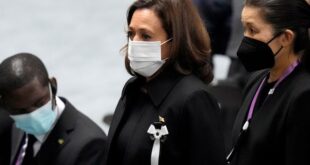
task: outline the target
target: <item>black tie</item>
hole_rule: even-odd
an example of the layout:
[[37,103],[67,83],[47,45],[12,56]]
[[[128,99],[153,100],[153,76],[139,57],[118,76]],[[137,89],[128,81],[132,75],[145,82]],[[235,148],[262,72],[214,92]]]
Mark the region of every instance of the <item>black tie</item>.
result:
[[22,165],[34,165],[35,163],[34,155],[34,151],[33,149],[34,143],[38,140],[32,135],[28,135],[28,143],[25,156],[23,161]]

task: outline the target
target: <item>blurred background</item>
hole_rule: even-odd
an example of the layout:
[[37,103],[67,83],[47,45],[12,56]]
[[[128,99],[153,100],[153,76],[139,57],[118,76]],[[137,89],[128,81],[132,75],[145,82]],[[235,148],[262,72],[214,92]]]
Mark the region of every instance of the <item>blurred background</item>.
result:
[[58,79],[58,94],[67,98],[82,112],[92,119],[107,133],[109,127],[102,122],[103,116],[113,113],[115,107],[120,96],[123,85],[129,77],[125,70],[123,63],[123,57],[120,53],[120,48],[126,43],[126,11],[132,0],[111,1],[95,0],[7,0],[0,0],[0,61],[14,54],[21,52],[30,52],[40,57],[46,65],[51,77],[54,76]]

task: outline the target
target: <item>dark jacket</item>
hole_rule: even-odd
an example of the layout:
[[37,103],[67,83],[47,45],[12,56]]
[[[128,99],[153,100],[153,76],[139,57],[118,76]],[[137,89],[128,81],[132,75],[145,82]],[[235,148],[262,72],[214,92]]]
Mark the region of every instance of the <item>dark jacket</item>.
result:
[[[224,165],[224,140],[220,129],[219,110],[217,103],[214,98],[210,96],[206,90],[206,85],[194,75],[183,76],[173,71],[166,71],[146,84],[142,78],[132,77],[124,87],[123,92],[116,109],[109,133],[108,142],[108,164],[111,165],[118,159],[119,164],[134,165],[140,164],[149,165],[151,158],[151,153],[153,142],[147,132],[150,125],[155,122],[159,121],[158,116],[162,116],[165,120],[165,123],[169,132],[166,141],[161,143],[161,147],[159,163],[161,165],[175,164],[184,165]],[[124,125],[133,123],[127,123],[128,116],[132,113],[130,108],[140,103],[136,95],[142,88],[145,94],[144,110],[139,120],[133,129],[133,133],[128,134],[127,144],[122,146],[124,154],[121,156],[112,151],[119,143],[117,139]]]
[[11,135],[11,130],[13,122],[7,113],[2,110],[0,110],[0,165],[8,165],[10,161],[10,153]]
[[241,139],[236,137],[238,137],[242,126],[245,121],[251,101],[262,79],[266,76],[268,72],[261,73],[251,79],[246,89],[243,103],[235,122],[233,130],[233,143],[236,143],[238,138],[239,140],[239,147],[236,148],[236,153],[232,162],[235,165],[273,165],[277,164],[286,165],[304,165],[309,164],[310,134],[310,124],[309,120],[310,112],[310,75],[299,65],[288,77],[281,82],[272,95],[269,95],[265,101],[255,112],[248,129],[243,135]]
[[[106,136],[102,130],[92,121],[87,117],[78,111],[65,99],[61,98],[65,105],[65,109],[58,120],[55,126],[44,143],[42,145],[38,153],[35,158],[37,165],[102,165],[102,161],[106,140]],[[20,144],[22,140],[23,132],[15,128],[13,131],[12,144],[12,151],[11,160],[13,160],[16,155],[17,149]]]

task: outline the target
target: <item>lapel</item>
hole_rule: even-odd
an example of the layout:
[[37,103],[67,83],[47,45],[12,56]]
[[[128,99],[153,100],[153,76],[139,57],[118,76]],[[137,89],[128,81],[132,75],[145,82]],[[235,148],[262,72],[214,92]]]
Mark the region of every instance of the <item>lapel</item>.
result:
[[110,126],[108,135],[107,150],[107,155],[109,155],[110,146],[114,137],[114,136],[119,124],[120,124],[122,118],[125,111],[126,103],[127,98],[125,94],[129,91],[131,87],[138,79],[137,77],[132,77],[125,85],[123,90],[122,93],[121,97],[118,103],[115,111],[114,114],[111,125]]
[[12,165],[14,160],[14,159],[18,153],[19,151],[19,147],[23,141],[23,137],[25,133],[21,130],[15,127],[15,123],[12,127],[12,131],[11,146],[11,154],[10,161]]
[[251,102],[254,97],[255,94],[259,86],[263,79],[266,75],[269,72],[266,72],[266,73],[259,77],[254,79],[252,87],[250,87],[250,89],[245,97],[243,101],[243,103],[237,116],[235,122],[232,135],[233,143],[233,145],[236,141],[239,135],[242,128],[247,117],[248,111],[250,107]]
[[299,79],[294,77],[298,76],[301,68],[297,67],[294,71],[283,80],[277,87],[272,95],[268,95],[267,97],[255,114],[255,115],[252,119],[251,123],[252,127],[255,125],[260,125],[260,122],[266,120],[266,115],[275,115],[276,111],[282,111],[281,114],[282,114],[286,113],[284,111],[285,109],[278,107],[280,106],[284,106],[287,104],[284,102],[279,100],[285,100],[287,101],[291,99],[287,98],[291,96],[292,95],[285,95],[286,91],[292,91],[295,89],[289,89],[290,84],[294,84],[293,80],[297,80]]
[[51,164],[56,160],[57,156],[60,152],[60,151],[65,145],[69,143],[70,139],[70,134],[75,128],[75,123],[77,119],[77,114],[75,109],[68,101],[63,98],[61,98],[62,100],[65,104],[65,109],[60,117],[57,122],[57,123],[54,128],[51,132],[46,140],[42,145],[36,157],[38,164],[42,164],[46,165]]
[[125,96],[120,99],[116,108],[116,110],[114,114],[110,129],[109,130],[108,138],[109,143],[110,145],[110,143],[113,138],[117,128],[123,116],[125,110],[126,96]]

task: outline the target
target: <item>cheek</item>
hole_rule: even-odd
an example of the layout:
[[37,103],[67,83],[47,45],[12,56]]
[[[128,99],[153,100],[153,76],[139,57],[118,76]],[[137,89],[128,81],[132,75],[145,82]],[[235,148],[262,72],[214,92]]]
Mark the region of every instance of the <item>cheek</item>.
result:
[[[258,32],[254,33],[251,37],[252,38],[263,42],[266,43],[269,41],[273,38],[273,33],[271,29],[270,31],[270,28],[265,27],[263,28],[258,28]],[[272,42],[269,44],[270,45]]]
[[[254,39],[261,41],[265,43],[267,43],[271,37],[270,37],[267,35],[263,33],[258,33],[258,34],[253,36]],[[270,47],[270,44],[269,45]]]
[[168,43],[164,45],[162,45],[161,50],[161,56],[162,60],[165,59],[169,58],[170,56],[170,46]]

